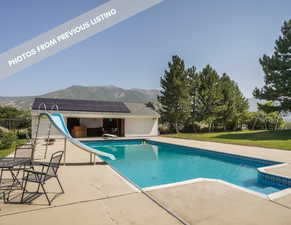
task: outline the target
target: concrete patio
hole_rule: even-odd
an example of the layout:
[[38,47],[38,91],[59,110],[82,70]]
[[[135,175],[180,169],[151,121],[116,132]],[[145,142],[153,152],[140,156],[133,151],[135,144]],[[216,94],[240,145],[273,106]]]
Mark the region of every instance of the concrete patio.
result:
[[[48,206],[44,196],[39,197],[29,204],[22,205],[18,204],[6,204],[0,203],[0,225],[53,224],[68,224],[72,225],[83,224],[111,225],[116,224],[185,224],[232,224],[263,224],[286,225],[291,224],[291,194],[271,201],[219,182],[211,181],[204,181],[148,190],[142,192],[130,184],[107,165],[99,162],[95,165],[89,165],[89,154],[76,148],[68,143],[67,154],[68,165],[60,167],[59,175],[66,193],[62,195],[55,195],[59,190],[54,180],[50,181],[48,188],[51,197],[56,196],[51,206]],[[158,137],[150,138],[154,140],[207,149],[291,163],[291,152],[286,151],[204,142]],[[53,145],[49,147],[49,153],[63,149],[63,141],[58,141]],[[282,167],[274,169],[273,173],[282,173],[291,177],[291,170]]]

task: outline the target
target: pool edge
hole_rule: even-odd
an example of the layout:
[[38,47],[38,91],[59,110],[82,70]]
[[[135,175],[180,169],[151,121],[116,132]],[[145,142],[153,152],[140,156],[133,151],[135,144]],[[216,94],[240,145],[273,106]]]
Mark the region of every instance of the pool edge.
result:
[[[240,190],[260,197],[264,199],[271,200],[275,199],[280,198],[289,194],[291,194],[291,186],[287,186],[284,190],[279,191],[269,194],[265,194],[246,188],[233,184],[223,180],[211,178],[198,178],[167,184],[158,185],[144,188],[140,187],[136,184],[130,180],[124,175],[116,169],[106,162],[107,166],[111,168],[111,170],[127,183],[131,187],[138,192],[147,191],[151,190],[164,188],[187,184],[201,182],[205,181],[222,183],[226,185]],[[257,157],[251,157],[238,154],[229,153],[223,152],[207,149],[200,148],[196,148],[199,150],[211,152],[223,155],[227,155],[240,158],[257,161],[269,163],[273,163],[276,165],[273,165],[257,168],[258,174],[258,179],[261,173],[262,174],[274,177],[278,177],[289,180],[291,185],[291,181],[288,177],[278,176],[280,175],[275,175],[269,172],[266,172],[265,169],[270,168],[279,167],[288,165],[288,163],[277,161],[270,160]],[[123,139],[118,139],[114,140],[114,141],[133,141],[131,140],[154,142],[158,143],[174,145],[182,147],[186,147],[190,150],[195,150],[195,148],[196,147],[184,145],[169,143],[161,141],[153,140],[148,137],[143,138]],[[91,140],[87,142],[96,141],[102,141],[100,140]],[[274,184],[281,185],[280,183],[272,183]],[[113,141],[113,140],[111,139],[105,141]]]

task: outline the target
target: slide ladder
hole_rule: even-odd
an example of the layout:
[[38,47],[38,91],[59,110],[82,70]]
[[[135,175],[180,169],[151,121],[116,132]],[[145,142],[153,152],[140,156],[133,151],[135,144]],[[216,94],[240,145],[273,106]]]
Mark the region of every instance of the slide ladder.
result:
[[[43,159],[46,159],[49,145],[50,143],[50,136],[51,132],[52,124],[50,123],[47,130],[47,139],[45,141],[45,146]],[[37,143],[39,132],[40,124],[41,120],[41,116],[38,116],[38,118],[35,125],[36,129],[33,142],[34,147],[36,150]],[[45,103],[42,103],[38,105],[39,115],[40,115],[42,109],[41,108],[43,105],[43,109],[46,113],[47,111],[47,107]],[[54,110],[55,107],[58,112],[59,109],[58,104],[57,106],[56,104],[51,107],[51,110]]]
[[[45,158],[46,158],[49,145],[50,145],[50,137],[52,125],[52,123],[50,123],[48,129],[46,144],[45,152],[44,157]],[[57,111],[59,111],[59,108],[57,104],[55,104],[51,107],[51,111],[55,109]]]

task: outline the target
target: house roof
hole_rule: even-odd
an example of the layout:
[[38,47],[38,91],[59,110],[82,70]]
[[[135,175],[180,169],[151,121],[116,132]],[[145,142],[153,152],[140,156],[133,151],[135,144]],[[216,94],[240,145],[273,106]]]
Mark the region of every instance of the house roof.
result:
[[146,106],[144,105],[146,104],[134,103],[125,103],[125,105],[129,108],[130,112],[131,115],[138,116],[149,116],[154,117],[156,118],[161,116],[157,113],[157,112]]
[[35,110],[50,110],[71,111],[96,112],[107,112],[126,113],[130,113],[130,111],[126,105],[122,102],[101,101],[83,100],[64,99],[42,98],[35,98],[35,99],[32,105],[32,109]]
[[[94,113],[98,112],[98,114],[107,116],[112,114],[112,116],[121,114],[130,117],[134,116],[141,117],[152,117],[157,118],[161,116],[156,112],[150,108],[145,106],[145,104],[139,103],[126,103],[122,102],[100,101],[76,100],[60,99],[40,98],[36,98],[33,103],[32,110],[57,110],[53,105],[58,105],[58,110],[63,112],[71,113],[76,114],[74,113],[83,114]],[[46,104],[46,109],[45,108],[42,103]]]

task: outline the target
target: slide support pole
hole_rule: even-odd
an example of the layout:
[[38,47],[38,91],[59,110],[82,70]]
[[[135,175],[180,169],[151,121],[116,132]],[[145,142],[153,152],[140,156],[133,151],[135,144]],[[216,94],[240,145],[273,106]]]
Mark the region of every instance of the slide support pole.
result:
[[66,157],[67,143],[67,138],[65,138],[64,141],[64,165],[66,165]]
[[92,162],[92,153],[90,153],[90,165]]

